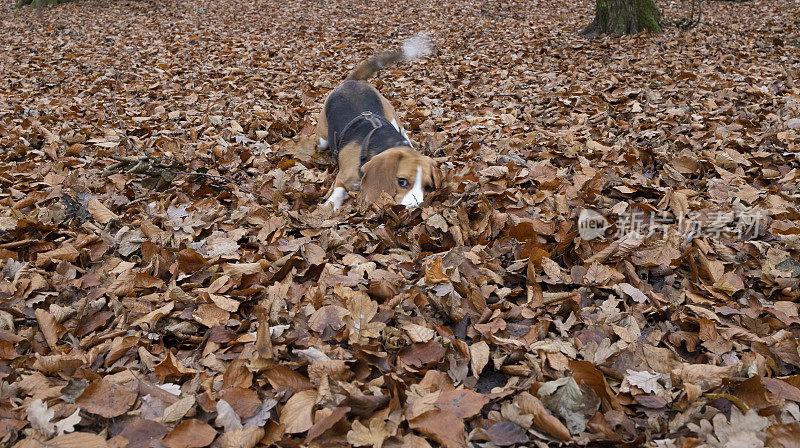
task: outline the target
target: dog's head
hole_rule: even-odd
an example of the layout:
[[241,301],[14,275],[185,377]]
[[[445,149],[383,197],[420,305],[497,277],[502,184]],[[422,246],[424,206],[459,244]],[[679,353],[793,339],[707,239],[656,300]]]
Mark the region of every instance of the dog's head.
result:
[[394,198],[396,203],[404,205],[409,208],[415,207],[422,203],[425,194],[432,192],[441,186],[441,174],[433,160],[410,147],[395,147],[382,152],[374,157],[362,166],[362,176],[359,196],[361,203],[368,204],[375,202],[384,191]]

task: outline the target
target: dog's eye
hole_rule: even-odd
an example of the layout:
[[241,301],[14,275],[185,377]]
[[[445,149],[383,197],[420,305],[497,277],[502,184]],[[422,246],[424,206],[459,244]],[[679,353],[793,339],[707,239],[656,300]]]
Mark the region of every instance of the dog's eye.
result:
[[427,185],[424,187],[424,191],[427,193],[429,193],[433,191],[434,190],[433,186],[429,185]]
[[408,188],[409,184],[409,182],[407,179],[403,178],[398,178],[398,185],[402,188]]

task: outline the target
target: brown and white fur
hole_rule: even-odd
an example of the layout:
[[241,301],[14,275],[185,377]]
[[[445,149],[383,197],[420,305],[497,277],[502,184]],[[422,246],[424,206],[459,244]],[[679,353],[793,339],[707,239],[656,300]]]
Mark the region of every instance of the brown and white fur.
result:
[[405,60],[410,60],[430,52],[431,44],[424,35],[418,35],[405,42],[403,48],[379,53],[355,67],[344,82],[332,91],[326,100],[317,125],[318,146],[322,149],[329,147],[337,158],[339,171],[327,197],[326,205],[332,205],[334,210],[340,209],[344,201],[354,191],[359,191],[358,200],[364,204],[373,203],[385,192],[398,203],[410,208],[418,206],[423,200],[425,193],[440,187],[441,175],[433,160],[415,150],[399,123],[395,110],[386,98],[365,81],[384,67]]

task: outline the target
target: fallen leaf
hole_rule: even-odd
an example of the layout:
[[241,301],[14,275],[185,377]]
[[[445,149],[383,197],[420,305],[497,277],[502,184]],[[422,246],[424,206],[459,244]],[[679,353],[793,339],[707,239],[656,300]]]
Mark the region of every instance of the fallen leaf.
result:
[[196,419],[187,419],[175,427],[167,436],[163,438],[162,443],[169,448],[200,448],[210,445],[214,440],[218,433],[208,424]]
[[280,423],[285,426],[285,431],[290,434],[299,433],[307,431],[313,426],[313,420],[312,418],[313,410],[317,397],[317,392],[314,390],[306,390],[295,393],[286,403],[280,413]]

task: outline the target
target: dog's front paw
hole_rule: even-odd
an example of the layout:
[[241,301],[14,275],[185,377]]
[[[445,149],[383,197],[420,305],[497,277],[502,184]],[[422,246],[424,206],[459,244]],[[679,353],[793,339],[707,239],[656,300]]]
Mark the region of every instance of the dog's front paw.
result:
[[349,197],[347,190],[343,187],[336,187],[329,198],[323,205],[332,205],[334,211],[341,209],[342,204],[347,197]]

